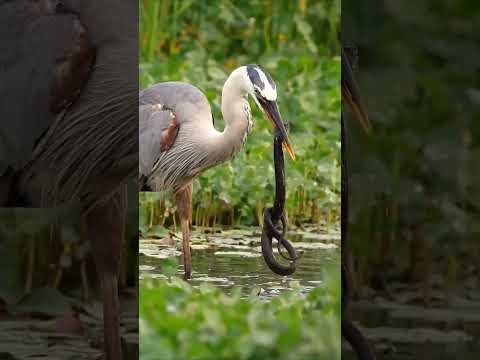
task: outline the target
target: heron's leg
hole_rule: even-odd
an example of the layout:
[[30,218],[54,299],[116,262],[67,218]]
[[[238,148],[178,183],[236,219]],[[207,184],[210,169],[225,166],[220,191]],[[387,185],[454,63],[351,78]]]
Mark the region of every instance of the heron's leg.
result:
[[183,250],[184,266],[185,278],[188,279],[191,277],[192,265],[190,243],[190,222],[192,210],[192,184],[191,182],[175,192],[175,199],[181,222],[182,236],[182,246]]
[[91,241],[96,264],[97,271],[101,284],[103,300],[103,316],[106,360],[122,360],[122,353],[120,331],[120,314],[118,292],[118,280],[119,266],[121,257],[122,241],[124,221],[122,221],[121,215],[126,204],[123,189],[107,200],[98,204],[90,210],[86,217],[86,222],[88,235]]
[[119,269],[120,273],[119,278],[119,287],[120,291],[125,290],[127,286],[128,270],[127,262],[128,258],[127,245],[125,240],[126,236],[128,217],[128,188],[126,185],[122,187],[119,196],[123,197],[121,202],[124,206],[119,206],[119,219],[121,219],[121,225],[120,223],[122,233],[120,238],[121,244],[120,266]]

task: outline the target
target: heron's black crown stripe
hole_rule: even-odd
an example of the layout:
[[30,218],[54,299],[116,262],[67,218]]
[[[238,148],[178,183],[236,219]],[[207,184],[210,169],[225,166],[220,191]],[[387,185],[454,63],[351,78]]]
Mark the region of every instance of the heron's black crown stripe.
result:
[[250,64],[246,66],[248,75],[253,84],[255,85],[262,90],[265,89],[265,85],[261,78],[259,74],[259,71],[263,73],[267,79],[270,84],[270,86],[275,90],[276,86],[274,82],[269,73],[265,71],[259,66],[255,64]]

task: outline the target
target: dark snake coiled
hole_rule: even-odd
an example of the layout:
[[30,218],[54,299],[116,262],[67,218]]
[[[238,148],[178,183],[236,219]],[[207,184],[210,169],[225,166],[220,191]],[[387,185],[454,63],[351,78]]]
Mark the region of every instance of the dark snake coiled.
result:
[[[285,199],[286,195],[285,186],[284,160],[283,153],[281,135],[276,131],[274,139],[274,153],[275,175],[275,198],[273,207],[265,208],[263,218],[264,224],[261,239],[261,246],[264,259],[269,268],[275,273],[279,275],[285,276],[293,274],[297,267],[297,261],[299,257],[295,249],[289,241],[285,237],[287,229],[287,225],[284,213]],[[289,265],[284,265],[278,262],[273,254],[273,239],[277,240],[277,246],[280,256],[289,261]],[[288,256],[282,252],[282,247],[287,250]],[[281,230],[276,227],[279,222],[281,226]]]

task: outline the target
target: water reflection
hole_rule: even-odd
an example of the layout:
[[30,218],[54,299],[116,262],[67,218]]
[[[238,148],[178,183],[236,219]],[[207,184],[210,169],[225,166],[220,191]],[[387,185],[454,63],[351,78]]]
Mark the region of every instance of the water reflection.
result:
[[[261,297],[268,298],[278,295],[282,292],[291,290],[292,286],[300,286],[302,292],[307,292],[316,287],[321,286],[323,278],[322,269],[333,266],[339,267],[340,258],[339,241],[339,233],[334,231],[321,233],[310,231],[300,231],[289,234],[289,240],[293,241],[296,247],[304,251],[296,273],[288,277],[282,277],[275,274],[266,266],[260,252],[260,233],[258,229],[252,229],[232,230],[209,235],[205,242],[205,236],[198,233],[193,234],[192,256],[193,270],[191,283],[194,287],[206,282],[222,288],[229,294],[234,287],[241,287],[243,295],[248,296],[253,291],[258,291]],[[141,278],[148,276],[155,277],[162,276],[160,270],[164,251],[168,252],[167,256],[181,256],[171,247],[165,247],[142,241],[140,247],[140,274]],[[183,274],[183,268],[180,264],[177,274],[180,278]],[[180,246],[180,240],[177,240],[177,246]]]

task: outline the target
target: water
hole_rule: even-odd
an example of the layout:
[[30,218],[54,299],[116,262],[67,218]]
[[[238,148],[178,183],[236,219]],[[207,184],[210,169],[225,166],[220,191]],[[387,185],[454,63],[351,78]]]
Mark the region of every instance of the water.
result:
[[[472,360],[477,359],[480,352],[480,302],[457,298],[448,306],[443,306],[428,308],[417,305],[398,304],[383,300],[377,300],[373,303],[368,301],[363,301],[352,303],[352,313],[355,319],[362,327],[364,333],[374,345],[378,360],[400,360],[429,359],[448,360],[453,359]],[[342,358],[350,360],[356,359],[350,349],[346,349],[342,354]]]
[[[241,287],[243,295],[248,295],[253,291],[258,291],[261,297],[269,298],[282,292],[291,290],[292,286],[300,286],[303,292],[307,292],[316,287],[321,286],[323,279],[322,269],[333,266],[339,267],[340,259],[339,243],[340,237],[338,231],[325,231],[320,232],[310,229],[289,232],[287,238],[294,243],[295,248],[305,251],[299,261],[297,270],[292,276],[284,277],[275,274],[265,265],[260,248],[260,229],[256,228],[223,231],[208,235],[197,232],[192,233],[192,260],[193,270],[191,284],[197,286],[202,283],[210,283],[222,288],[228,293],[235,287]],[[161,277],[162,258],[172,256],[180,257],[179,248],[182,240],[177,240],[177,250],[172,246],[159,246],[155,241],[143,240],[140,244],[140,277]],[[183,276],[183,266],[179,265],[177,276]]]
[[[323,279],[322,269],[328,266],[339,266],[340,258],[339,244],[340,238],[338,231],[317,231],[307,228],[305,232],[291,231],[287,236],[297,248],[304,249],[304,254],[294,275],[287,277],[276,276],[265,264],[260,252],[260,231],[258,228],[240,229],[205,235],[195,231],[192,238],[193,248],[193,278],[189,281],[195,286],[204,283],[209,283],[222,288],[228,293],[235,287],[241,287],[244,295],[248,295],[253,291],[259,291],[262,297],[268,299],[292,288],[294,282],[298,282],[305,292],[322,285]],[[374,343],[378,360],[411,360],[423,358],[444,360],[451,359],[459,359],[470,360],[477,359],[480,352],[480,306],[478,302],[459,299],[448,307],[439,307],[430,309],[419,306],[392,303],[378,299],[373,302],[362,301],[352,304],[354,319],[360,323],[369,339]],[[180,258],[181,240],[177,239],[177,248],[170,246],[160,246],[153,241],[141,241],[140,252],[149,256],[140,255],[140,278],[161,276],[161,268],[164,258],[172,255]],[[352,352],[347,349],[342,355],[342,359],[356,359]],[[179,277],[183,276],[183,268],[180,264],[177,273]]]

